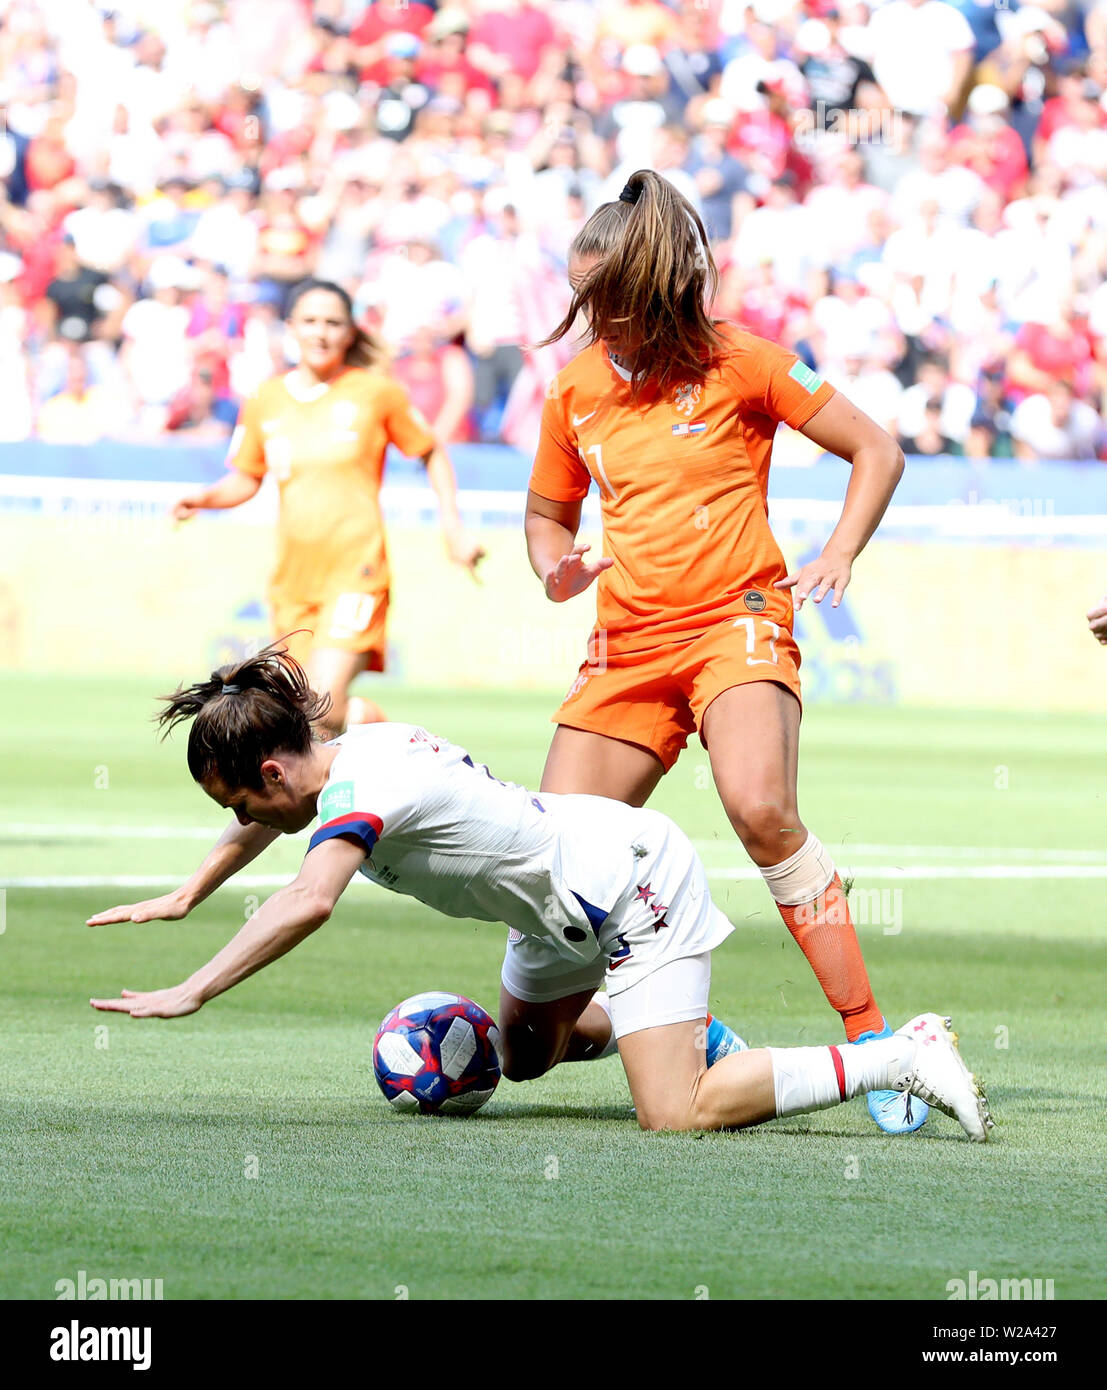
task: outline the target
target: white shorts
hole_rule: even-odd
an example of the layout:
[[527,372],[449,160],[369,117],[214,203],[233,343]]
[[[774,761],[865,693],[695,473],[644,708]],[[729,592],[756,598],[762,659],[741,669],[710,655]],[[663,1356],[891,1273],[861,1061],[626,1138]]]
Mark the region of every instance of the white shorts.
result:
[[601,957],[592,962],[574,962],[556,950],[552,944],[539,938],[510,933],[500,979],[504,986],[514,997],[529,1003],[547,1003],[584,991],[594,992],[603,985],[607,962]]
[[[733,931],[733,925],[711,900],[705,869],[687,838],[672,821],[659,813],[609,804],[605,813],[611,821],[624,819],[633,832],[633,847],[616,896],[596,934],[602,953],[592,961],[569,958],[553,939],[510,933],[501,979],[509,993],[526,1002],[545,1003],[606,984],[616,1020],[616,1001],[628,995],[615,1035],[705,1016],[710,975],[709,952]],[[564,863],[565,883],[588,898],[588,868],[582,849],[579,864]],[[692,962],[706,962],[698,967],[702,982],[691,989]],[[690,969],[673,971],[666,968],[675,963],[687,964]],[[596,841],[592,840],[591,857],[595,861]]]
[[[654,1027],[707,1018],[710,984],[710,952],[695,956],[678,958],[662,964],[610,998],[612,1026],[616,1038]],[[532,960],[528,974],[517,951],[509,950],[504,962],[501,981],[512,995],[527,1002],[546,1003],[583,991],[595,992],[603,981],[603,967],[572,967],[560,973],[548,962],[544,970],[536,971]]]
[[707,1017],[711,973],[709,952],[698,956],[681,958],[667,962],[610,999],[612,1026],[617,1039],[639,1031],[668,1024],[701,1020]]

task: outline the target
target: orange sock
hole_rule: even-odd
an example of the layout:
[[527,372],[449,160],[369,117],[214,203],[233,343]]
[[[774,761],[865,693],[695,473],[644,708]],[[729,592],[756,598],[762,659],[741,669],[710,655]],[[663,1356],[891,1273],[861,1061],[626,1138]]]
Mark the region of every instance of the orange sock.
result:
[[822,894],[807,903],[793,905],[777,904],[785,924],[810,964],[830,1004],[842,1016],[847,1038],[852,1041],[865,1031],[881,1032],[885,1021],[875,1002],[840,877],[836,874]]

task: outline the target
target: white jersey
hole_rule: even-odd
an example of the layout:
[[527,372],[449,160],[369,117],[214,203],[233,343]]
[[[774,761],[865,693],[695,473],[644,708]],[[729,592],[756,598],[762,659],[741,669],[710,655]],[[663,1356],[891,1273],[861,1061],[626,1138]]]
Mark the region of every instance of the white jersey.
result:
[[[412,724],[381,723],[357,726],[336,740],[339,750],[318,800],[319,824],[308,850],[335,836],[355,838],[368,855],[359,872],[376,884],[416,899],[449,916],[505,923],[523,936],[547,942],[563,959],[604,963],[609,970],[631,964],[637,934],[651,949],[636,952],[643,967],[671,954],[686,955],[709,949],[733,929],[727,919],[709,903],[702,869],[683,834],[664,815],[595,796],[538,794],[499,780],[461,748]],[[669,913],[679,897],[680,912]]]

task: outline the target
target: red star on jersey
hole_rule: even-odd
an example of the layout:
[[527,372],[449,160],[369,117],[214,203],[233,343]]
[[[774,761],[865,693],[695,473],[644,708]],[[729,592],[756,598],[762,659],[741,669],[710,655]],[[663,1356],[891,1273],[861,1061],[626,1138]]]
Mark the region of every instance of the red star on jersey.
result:
[[636,901],[641,901],[649,905],[649,901],[652,895],[652,888],[650,884],[643,886],[640,885],[637,890],[636,897]]

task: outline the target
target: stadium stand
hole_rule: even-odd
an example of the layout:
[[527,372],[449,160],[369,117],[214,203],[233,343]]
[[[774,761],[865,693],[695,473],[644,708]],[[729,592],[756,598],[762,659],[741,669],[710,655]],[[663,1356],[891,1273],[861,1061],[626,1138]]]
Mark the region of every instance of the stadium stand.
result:
[[703,210],[722,274],[718,311],[790,346],[920,455],[1103,458],[1107,312],[1107,2],[980,6],[972,0],[888,0],[882,5],[811,0],[473,0],[445,5],[334,0],[11,0],[0,8],[0,438],[217,442],[232,429],[240,400],[286,360],[280,310],[289,287],[308,272],[340,280],[454,440],[533,444],[543,385],[569,349],[533,349],[566,303],[565,249],[582,220],[640,164],[660,169]]

